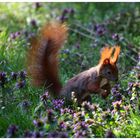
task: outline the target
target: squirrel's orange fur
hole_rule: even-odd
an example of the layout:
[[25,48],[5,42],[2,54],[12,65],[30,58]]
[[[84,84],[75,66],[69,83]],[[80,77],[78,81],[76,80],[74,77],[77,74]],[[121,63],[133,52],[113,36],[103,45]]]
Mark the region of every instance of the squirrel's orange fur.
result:
[[72,78],[66,83],[64,87],[63,88],[59,80],[58,71],[58,52],[61,47],[62,47],[67,36],[67,29],[66,25],[59,23],[49,23],[43,27],[40,33],[40,35],[32,40],[31,47],[28,54],[28,74],[31,76],[33,85],[38,86],[45,85],[45,87],[49,90],[52,95],[65,97],[66,99],[70,100],[73,92],[79,103],[80,102],[84,100],[88,100],[90,98],[90,94],[94,93],[98,93],[102,95],[103,98],[107,97],[110,92],[111,87],[110,86],[109,81],[116,81],[118,78],[118,70],[116,64],[120,51],[120,46],[108,47],[103,48],[102,52],[101,53],[101,57],[98,65],[87,70],[77,75]]

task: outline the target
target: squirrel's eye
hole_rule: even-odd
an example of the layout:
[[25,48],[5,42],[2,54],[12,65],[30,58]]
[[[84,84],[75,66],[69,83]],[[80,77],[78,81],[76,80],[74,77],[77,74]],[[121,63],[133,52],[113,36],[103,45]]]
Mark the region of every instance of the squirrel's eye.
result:
[[110,71],[107,72],[110,76],[111,72]]

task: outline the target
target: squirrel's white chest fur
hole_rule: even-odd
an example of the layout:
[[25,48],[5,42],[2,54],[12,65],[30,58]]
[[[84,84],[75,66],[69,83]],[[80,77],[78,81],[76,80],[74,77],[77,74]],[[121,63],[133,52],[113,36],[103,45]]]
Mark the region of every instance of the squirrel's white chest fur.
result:
[[101,88],[108,83],[108,80],[105,78],[103,78],[100,83],[100,88]]

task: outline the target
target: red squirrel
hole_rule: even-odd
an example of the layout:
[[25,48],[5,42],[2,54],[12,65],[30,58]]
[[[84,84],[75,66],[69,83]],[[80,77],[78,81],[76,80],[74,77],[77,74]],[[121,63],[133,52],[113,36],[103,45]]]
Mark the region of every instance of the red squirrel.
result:
[[54,97],[63,97],[67,99],[67,100],[71,100],[73,92],[76,99],[77,97],[77,101],[80,103],[86,100],[91,100],[91,94],[95,94],[96,93],[100,94],[103,98],[105,98],[109,95],[111,88],[109,81],[117,81],[118,79],[118,69],[116,65],[120,51],[120,47],[119,46],[109,47],[104,47],[101,52],[101,57],[98,65],[80,73],[72,78],[63,86],[62,85],[59,79],[59,75],[58,56],[60,48],[64,45],[65,40],[67,39],[68,29],[66,25],[61,23],[56,23],[52,22],[47,24],[41,29],[40,34],[36,37],[32,39],[31,43],[31,47],[28,52],[28,66],[27,71],[28,73],[31,77],[32,81],[31,81],[33,85],[38,86],[43,86],[43,85],[48,89],[50,94]]

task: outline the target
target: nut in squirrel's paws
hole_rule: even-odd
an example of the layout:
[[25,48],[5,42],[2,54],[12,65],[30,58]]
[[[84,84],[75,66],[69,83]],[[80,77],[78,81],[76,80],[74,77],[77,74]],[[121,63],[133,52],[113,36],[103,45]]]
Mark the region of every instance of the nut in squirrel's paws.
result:
[[107,90],[104,90],[100,93],[103,99],[104,97],[104,99],[108,96],[109,92],[108,94]]

